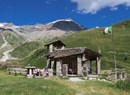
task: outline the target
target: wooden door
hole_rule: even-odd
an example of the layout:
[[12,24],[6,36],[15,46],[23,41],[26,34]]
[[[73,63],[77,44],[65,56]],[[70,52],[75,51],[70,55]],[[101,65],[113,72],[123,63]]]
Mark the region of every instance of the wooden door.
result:
[[68,74],[77,74],[77,62],[71,61],[72,62],[68,62]]

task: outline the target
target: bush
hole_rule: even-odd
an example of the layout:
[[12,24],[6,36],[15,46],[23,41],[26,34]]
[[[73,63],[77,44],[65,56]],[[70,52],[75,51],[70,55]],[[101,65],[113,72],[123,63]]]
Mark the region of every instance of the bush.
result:
[[123,81],[122,79],[120,82],[119,80],[116,84],[116,88],[122,89],[127,91],[130,90],[130,80],[125,80]]

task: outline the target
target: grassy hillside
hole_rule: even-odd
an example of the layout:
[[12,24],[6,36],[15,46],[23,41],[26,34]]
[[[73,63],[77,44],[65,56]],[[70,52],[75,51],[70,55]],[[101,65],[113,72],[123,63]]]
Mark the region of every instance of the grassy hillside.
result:
[[127,21],[123,21],[118,23],[113,26],[115,26],[119,28],[123,28],[124,30],[130,28],[130,20],[125,20]]
[[[8,45],[9,46],[5,46],[5,47],[0,49],[0,57],[1,59],[3,55],[3,51],[4,52],[12,48],[12,47]],[[0,47],[3,46],[1,45],[5,43],[3,39],[3,35],[2,37],[1,33],[0,31]]]
[[45,51],[45,49],[41,48],[42,49],[37,49],[31,56],[27,57],[20,61],[21,64],[27,66],[28,65],[35,66],[39,68],[42,68],[46,66],[46,58],[44,57]]
[[27,42],[21,45],[16,48],[10,53],[12,57],[22,58],[26,57],[31,54],[31,52],[39,48],[40,46],[41,45],[37,42]]
[[25,38],[24,38],[21,36],[17,35],[17,34],[10,31],[3,31],[3,34],[10,45],[11,44],[13,46],[17,46],[23,43],[24,41],[25,43]]
[[6,63],[10,64],[8,63],[19,64],[26,66],[28,65],[35,66],[41,68],[45,67],[46,65],[46,58],[44,57],[45,51],[45,49],[43,47],[43,43],[36,42],[32,41],[34,42],[27,42],[23,44],[22,44],[16,48],[10,53],[12,57],[18,58],[18,60],[14,60],[14,61],[12,60],[10,60]]
[[[0,34],[0,48],[3,43],[4,43],[1,33]],[[2,57],[3,53],[0,49],[0,59]]]
[[0,46],[4,43],[1,33],[0,34]]
[[[66,45],[66,46],[70,48],[77,47],[86,47],[96,51],[99,49],[101,50],[102,58],[102,69],[114,69],[113,58],[113,49],[112,34],[105,35],[102,33],[103,29],[102,28],[100,29],[94,29],[82,31],[78,33],[76,33],[68,37],[65,37],[61,39]],[[129,25],[130,27],[130,21],[127,21],[123,22],[113,25],[113,32],[115,40],[116,60],[117,58],[117,67],[121,69],[124,68],[128,71],[130,70],[130,30]]]
[[1,49],[0,50],[0,58],[4,57],[3,56],[3,52],[4,52],[12,48],[11,46],[7,46]]

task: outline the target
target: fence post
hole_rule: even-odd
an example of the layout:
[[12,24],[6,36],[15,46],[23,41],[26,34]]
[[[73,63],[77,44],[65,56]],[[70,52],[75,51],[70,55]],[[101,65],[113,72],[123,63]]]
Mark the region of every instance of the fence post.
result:
[[9,75],[11,75],[10,68],[9,69]]
[[15,71],[15,76],[17,76],[16,69]]

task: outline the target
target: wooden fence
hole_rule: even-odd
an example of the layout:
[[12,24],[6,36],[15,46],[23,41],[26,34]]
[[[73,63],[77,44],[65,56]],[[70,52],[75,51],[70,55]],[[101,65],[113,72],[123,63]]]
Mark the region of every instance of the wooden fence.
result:
[[18,75],[26,75],[27,71],[27,69],[23,68],[17,68],[13,67],[15,68],[7,68],[7,70],[9,74],[9,75],[14,74],[15,76]]

